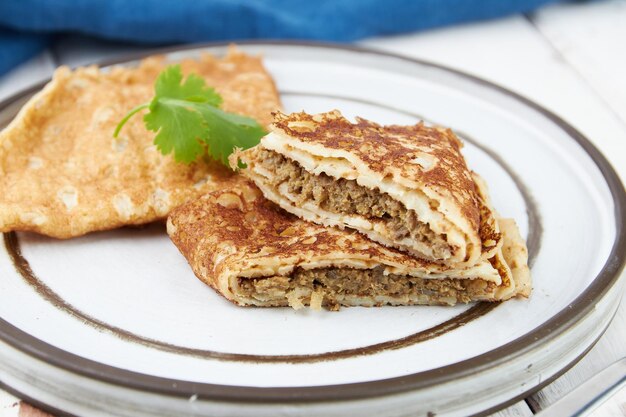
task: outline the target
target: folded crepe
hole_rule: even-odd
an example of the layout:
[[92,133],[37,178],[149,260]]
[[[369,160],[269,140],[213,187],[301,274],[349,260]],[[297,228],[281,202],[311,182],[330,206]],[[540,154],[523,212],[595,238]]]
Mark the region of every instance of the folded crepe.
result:
[[[93,66],[72,70],[63,66],[56,71],[51,82],[28,102],[9,126],[0,133],[0,232],[27,230],[59,238],[69,238],[93,231],[147,223],[166,218],[171,209],[204,193],[232,185],[242,179],[217,162],[199,160],[190,166],[175,162],[171,156],[163,156],[153,144],[154,133],[147,131],[140,117],[131,119],[117,140],[112,137],[116,125],[130,109],[151,99],[154,94],[154,82],[158,75],[169,63],[162,57],[152,57],[141,61],[137,67],[115,67],[105,71]],[[251,57],[232,48],[224,58],[217,58],[207,54],[180,62],[183,72],[198,74],[223,97],[223,109],[252,117],[267,126],[272,118],[271,113],[280,107],[279,99],[273,80],[258,57]]]
[[482,202],[473,178],[460,151],[462,144],[450,129],[426,126],[422,123],[410,126],[384,126],[359,118],[353,124],[337,111],[315,115],[300,113],[288,115],[277,112],[270,132],[257,147],[236,153],[231,160],[239,159],[249,166],[241,173],[253,180],[267,198],[298,217],[324,225],[352,228],[385,245],[397,248],[423,258],[448,264],[469,266],[492,257],[499,244],[499,236],[481,236],[481,214],[493,223],[493,216]]
[[305,221],[284,211],[263,197],[252,183],[211,193],[174,210],[168,218],[167,229],[171,239],[187,259],[196,276],[233,303],[245,306],[289,306],[299,308],[306,305],[336,309],[342,306],[412,305],[416,304],[449,305],[474,301],[500,301],[519,295],[527,296],[530,292],[530,277],[527,265],[527,250],[514,222],[506,219],[498,219],[503,238],[503,246],[489,259],[467,268],[455,268],[413,257],[404,252],[379,244],[352,230],[327,227]]

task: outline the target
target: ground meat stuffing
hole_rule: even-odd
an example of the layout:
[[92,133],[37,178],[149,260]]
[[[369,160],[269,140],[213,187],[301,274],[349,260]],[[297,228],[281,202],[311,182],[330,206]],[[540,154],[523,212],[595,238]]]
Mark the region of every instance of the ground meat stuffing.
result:
[[270,299],[275,300],[286,299],[289,293],[296,289],[305,295],[309,295],[313,292],[320,292],[324,298],[323,304],[332,309],[337,309],[343,296],[353,296],[368,297],[380,295],[395,297],[423,295],[428,296],[431,303],[435,304],[439,303],[446,304],[453,300],[466,303],[471,301],[482,295],[491,293],[495,287],[494,283],[478,279],[473,280],[448,278],[444,279],[424,279],[415,277],[398,275],[384,275],[382,266],[374,269],[332,268],[323,268],[307,270],[299,268],[295,270],[291,276],[277,276],[251,279],[243,278],[239,279],[240,290],[242,295],[265,300]]
[[360,186],[355,180],[335,179],[323,173],[319,175],[312,174],[304,169],[296,162],[272,151],[261,149],[259,153],[258,163],[264,168],[275,174],[270,185],[276,188],[281,184],[287,182],[289,193],[296,197],[295,205],[301,206],[305,203],[312,202],[326,211],[351,215],[360,215],[370,219],[381,219],[385,221],[388,228],[391,232],[390,239],[399,240],[408,237],[414,240],[426,243],[433,249],[433,256],[440,258],[449,256],[450,248],[445,239],[445,235],[439,235],[432,231],[427,223],[421,222],[414,210],[407,210],[402,203],[379,191]]

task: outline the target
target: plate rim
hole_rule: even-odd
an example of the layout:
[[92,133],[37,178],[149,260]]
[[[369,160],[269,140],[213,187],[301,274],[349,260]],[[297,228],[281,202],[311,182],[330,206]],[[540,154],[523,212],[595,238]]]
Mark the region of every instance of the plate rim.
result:
[[[626,192],[620,179],[613,167],[597,148],[580,132],[560,117],[533,101],[509,89],[487,80],[447,66],[374,48],[318,41],[267,40],[243,40],[235,42],[210,42],[186,44],[131,53],[122,54],[114,58],[96,61],[90,65],[106,66],[131,62],[152,55],[173,53],[183,51],[225,47],[234,44],[244,46],[296,46],[374,55],[384,58],[392,58],[409,63],[444,71],[503,94],[540,113],[561,129],[580,146],[598,168],[610,191],[614,204],[614,216],[616,235],[607,261],[588,287],[571,303],[572,308],[562,310],[540,326],[504,345],[472,358],[438,368],[402,376],[363,382],[315,386],[289,387],[256,387],[201,383],[155,376],[119,368],[82,357],[51,345],[23,331],[0,318],[0,340],[29,355],[64,370],[100,381],[140,391],[185,398],[196,395],[203,400],[278,403],[306,401],[311,402],[341,401],[403,393],[441,384],[487,369],[500,366],[514,357],[518,357],[563,334],[593,310],[594,306],[615,286],[626,263],[626,237],[624,221],[626,214]],[[52,78],[47,78],[0,101],[0,111],[25,96],[40,90]]]

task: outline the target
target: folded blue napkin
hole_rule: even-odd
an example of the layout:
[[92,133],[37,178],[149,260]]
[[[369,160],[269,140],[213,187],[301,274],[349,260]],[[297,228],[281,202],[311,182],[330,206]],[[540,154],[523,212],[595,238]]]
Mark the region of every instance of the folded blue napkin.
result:
[[234,40],[259,38],[272,39],[311,39],[333,41],[352,41],[370,36],[396,34],[481,19],[493,18],[512,13],[525,12],[559,0],[0,0],[0,75],[42,50],[52,41],[55,33],[80,33],[108,39],[150,44],[165,44],[219,40]]

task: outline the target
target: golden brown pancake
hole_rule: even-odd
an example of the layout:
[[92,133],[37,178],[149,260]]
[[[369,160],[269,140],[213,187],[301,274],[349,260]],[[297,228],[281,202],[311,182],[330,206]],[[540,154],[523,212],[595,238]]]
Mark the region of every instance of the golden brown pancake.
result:
[[[146,223],[165,218],[173,208],[204,193],[231,186],[242,179],[217,162],[200,160],[190,166],[176,163],[171,156],[162,156],[153,144],[154,133],[146,130],[140,117],[134,117],[124,128],[118,141],[112,137],[116,125],[130,109],[151,99],[154,94],[154,80],[168,63],[162,56],[144,59],[137,68],[117,67],[105,71],[93,66],[72,70],[63,66],[56,71],[51,82],[28,102],[9,126],[0,133],[0,233],[16,230],[31,231],[59,238],[68,238],[94,231]],[[219,59],[205,53],[196,60],[188,59],[181,62],[183,73],[197,73],[223,97],[223,109],[252,117],[266,126],[271,122],[271,113],[280,107],[279,98],[273,81],[258,57],[251,57],[232,48],[226,57]]]
[[427,126],[422,123],[410,126],[384,126],[359,118],[353,124],[337,111],[315,115],[296,113],[288,115],[277,112],[270,132],[256,147],[234,155],[249,165],[242,173],[255,182],[267,198],[299,217],[325,225],[352,228],[381,243],[427,259],[454,265],[472,265],[480,259],[488,259],[498,247],[497,231],[490,239],[481,239],[481,217],[493,217],[492,213],[485,213],[472,176],[461,153],[462,142],[449,129]]
[[518,295],[527,296],[531,290],[525,246],[514,223],[508,219],[500,221],[504,236],[503,250],[498,249],[492,257],[467,268],[454,268],[411,256],[406,253],[372,241],[354,230],[328,227],[305,221],[280,209],[277,205],[265,199],[253,184],[239,184],[233,189],[213,192],[174,210],[169,217],[167,227],[170,237],[188,261],[196,276],[230,301],[243,306],[290,306],[297,308],[307,305],[337,309],[341,306],[367,306],[424,304],[449,305],[474,301],[502,301]]

